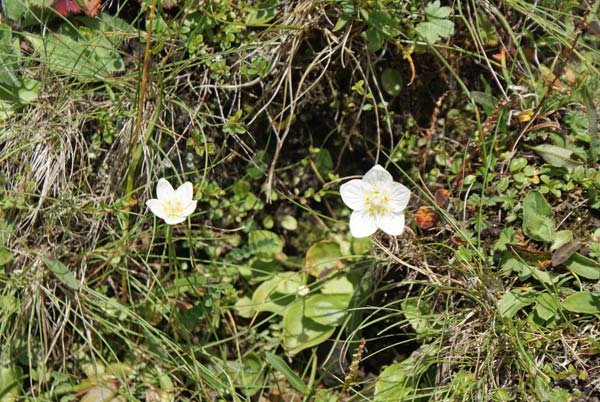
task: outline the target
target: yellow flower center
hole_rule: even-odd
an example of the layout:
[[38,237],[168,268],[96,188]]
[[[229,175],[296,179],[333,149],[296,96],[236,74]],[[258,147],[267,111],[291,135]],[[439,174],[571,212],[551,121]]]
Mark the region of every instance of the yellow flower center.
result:
[[165,213],[169,216],[181,216],[184,214],[185,208],[183,204],[181,203],[179,199],[175,198],[174,199],[166,200],[162,202],[162,206]]
[[387,194],[379,190],[372,190],[366,197],[366,205],[368,206],[368,210],[371,214],[382,215],[386,213],[389,207],[389,198]]

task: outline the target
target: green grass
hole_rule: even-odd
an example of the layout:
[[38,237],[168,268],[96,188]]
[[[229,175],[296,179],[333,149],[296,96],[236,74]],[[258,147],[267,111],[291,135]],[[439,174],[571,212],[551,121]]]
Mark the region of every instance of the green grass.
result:
[[[3,0],[0,11],[0,401],[375,401],[595,401],[599,396],[600,192],[598,114],[600,56],[597,12],[600,3],[541,1],[429,3],[410,0],[258,2],[181,1],[106,1],[99,17],[59,16],[48,7],[19,8],[17,0]],[[340,201],[339,186],[348,179],[360,177],[377,162],[412,191],[403,235],[395,237],[380,232],[366,239],[351,238],[348,223],[351,211]],[[169,227],[145,207],[163,176],[176,186],[191,181],[199,207],[186,222]]]

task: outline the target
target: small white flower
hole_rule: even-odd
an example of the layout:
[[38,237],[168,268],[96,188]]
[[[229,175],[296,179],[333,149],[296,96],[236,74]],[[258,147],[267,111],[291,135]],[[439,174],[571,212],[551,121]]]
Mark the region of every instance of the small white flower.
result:
[[399,235],[403,232],[405,221],[404,210],[407,206],[410,196],[410,190],[402,184],[394,182],[392,175],[379,165],[375,165],[360,179],[351,180],[343,184],[339,190],[344,203],[353,210],[349,223],[352,236],[359,238],[368,236],[374,233],[378,228],[391,235]]
[[157,198],[148,200],[147,199],[146,204],[155,215],[163,220],[170,225],[181,223],[196,210],[197,201],[193,199],[193,186],[190,182],[186,182],[174,190],[170,183],[166,179],[161,178],[158,183],[156,188]]
[[297,290],[297,292],[298,296],[303,297],[309,294],[310,290],[308,286],[304,285],[300,285]]

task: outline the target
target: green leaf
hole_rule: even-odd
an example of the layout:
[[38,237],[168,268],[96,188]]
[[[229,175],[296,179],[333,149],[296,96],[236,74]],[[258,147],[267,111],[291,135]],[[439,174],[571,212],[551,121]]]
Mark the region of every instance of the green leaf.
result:
[[22,399],[19,398],[23,373],[21,368],[15,365],[0,366],[0,400],[3,402],[15,402]]
[[327,280],[320,289],[321,293],[326,294],[354,294],[354,284],[348,279],[347,275],[338,274],[333,277]]
[[435,1],[428,4],[425,8],[425,13],[429,18],[433,18],[444,19],[450,16],[452,9],[446,6],[442,7],[439,0],[435,0]]
[[263,258],[274,258],[275,256],[283,251],[283,242],[279,236],[271,231],[263,230],[256,230],[249,233],[249,245],[256,248],[256,255]]
[[281,226],[285,229],[291,231],[293,231],[297,229],[298,225],[296,218],[291,215],[286,215],[284,216],[283,216],[280,222]]
[[532,191],[528,193],[523,202],[523,223],[522,228],[525,235],[531,239],[550,243],[554,240],[555,234],[555,227],[553,213],[550,206],[547,202],[542,194],[536,191]]
[[498,99],[492,95],[484,92],[476,91],[470,91],[470,95],[476,103],[482,106],[487,114],[490,114],[494,109],[498,103]]
[[335,330],[335,326],[327,326],[319,324],[304,316],[304,299],[300,299],[289,306],[284,315],[283,324],[283,345],[290,354],[294,355],[305,349],[319,344],[325,341],[332,335]]
[[326,326],[337,326],[342,322],[346,313],[351,297],[349,294],[318,294],[309,296],[305,299],[304,312],[305,317],[309,318],[319,324]]
[[21,84],[15,72],[18,62],[18,49],[15,49],[12,42],[12,30],[10,26],[0,23],[0,94],[4,88],[4,90],[8,90],[11,88],[18,88]]
[[11,261],[13,260],[14,256],[12,252],[6,248],[2,247],[0,247],[0,266],[6,265],[7,264]]
[[39,55],[42,63],[47,65],[50,69],[59,73],[71,76],[83,82],[102,80],[118,72],[122,72],[125,68],[123,60],[115,46],[123,35],[122,28],[127,27],[120,19],[104,17],[100,20],[85,18],[79,20],[87,25],[75,28],[71,25],[64,24],[58,30],[67,33],[52,33],[42,36],[31,34],[25,35]]
[[[256,353],[250,352],[243,357],[241,370],[234,371],[234,380],[247,396],[251,396],[257,393],[262,388],[262,384],[264,380],[264,371],[263,362]],[[237,360],[233,366],[234,368],[239,366]]]
[[416,393],[417,381],[409,375],[407,375],[408,368],[406,362],[416,363],[410,358],[400,363],[395,363],[387,367],[380,373],[375,386],[375,402],[388,402],[413,401]]
[[554,251],[569,243],[573,240],[573,235],[572,231],[568,230],[564,230],[556,232],[554,241],[550,249],[552,251]]
[[384,35],[381,32],[374,28],[370,28],[360,34],[366,40],[368,50],[373,51],[377,51],[383,46],[385,39]]
[[600,264],[593,260],[578,253],[575,253],[571,258],[564,263],[568,270],[584,278],[592,280],[600,280]]
[[549,144],[542,144],[535,147],[531,147],[539,156],[543,158],[545,162],[553,166],[558,167],[574,168],[582,164],[582,162],[572,159],[574,153],[570,150],[565,148]]
[[309,392],[309,390],[302,380],[289,366],[282,358],[275,354],[266,351],[265,356],[267,362],[273,369],[278,371],[283,374],[291,386],[298,391],[305,395]]
[[454,32],[454,22],[445,18],[448,18],[451,12],[451,8],[447,7],[440,7],[440,1],[436,0],[425,7],[425,14],[428,19],[417,24],[415,30],[427,43],[434,44],[439,40],[449,38]]
[[41,256],[41,258],[44,263],[54,275],[58,279],[65,285],[70,288],[74,290],[78,290],[82,287],[80,283],[63,263],[57,260],[53,260],[45,256]]
[[253,308],[257,311],[268,311],[277,314],[283,314],[289,304],[294,301],[297,292],[299,287],[304,284],[304,280],[300,274],[292,272],[282,272],[277,274],[272,278],[262,283],[254,292],[252,298]]
[[401,73],[398,69],[387,68],[382,72],[381,79],[382,87],[389,95],[394,96],[400,94],[403,86],[403,81]]
[[498,311],[501,317],[507,318],[511,318],[521,309],[529,305],[534,302],[536,295],[531,293],[515,290],[510,290],[502,297],[498,304]]
[[410,298],[403,301],[401,304],[403,314],[414,330],[416,334],[428,337],[432,335],[435,330],[432,324],[433,318],[429,306],[425,300],[418,298]]
[[556,316],[557,312],[558,314],[559,306],[556,297],[548,293],[543,293],[538,295],[535,301],[536,305],[535,310],[539,317],[546,321],[547,321]]
[[342,265],[341,259],[342,257],[339,245],[335,242],[331,241],[321,241],[311,246],[307,252],[305,260],[305,267],[307,272],[313,276],[318,277],[327,272]]
[[578,292],[570,295],[562,302],[562,306],[567,310],[571,312],[577,313],[590,314],[600,314],[600,293],[594,293],[585,291],[583,292]]

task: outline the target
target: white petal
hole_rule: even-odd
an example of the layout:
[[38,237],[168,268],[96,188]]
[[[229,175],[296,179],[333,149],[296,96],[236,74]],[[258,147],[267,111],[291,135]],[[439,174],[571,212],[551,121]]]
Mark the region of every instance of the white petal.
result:
[[347,182],[343,184],[340,188],[340,194],[343,201],[347,206],[353,210],[359,210],[366,209],[365,198],[365,193],[367,189],[368,185],[361,180],[355,179]]
[[366,173],[363,177],[363,181],[373,185],[387,184],[394,181],[392,175],[388,172],[381,166],[377,164]]
[[161,201],[157,199],[151,199],[146,201],[146,204],[153,214],[162,219],[164,219],[166,215]]
[[177,224],[183,222],[186,218],[186,216],[168,216],[164,218],[164,219],[167,224],[172,225]]
[[162,178],[158,182],[156,190],[157,194],[157,199],[162,200],[164,200],[173,198],[175,192],[172,186],[166,179]]
[[192,183],[188,182],[185,182],[185,183],[178,187],[176,191],[175,192],[176,196],[182,203],[186,204],[192,200],[193,198],[193,187]]
[[370,214],[366,211],[354,211],[351,215],[349,224],[352,236],[358,238],[366,237],[372,234],[377,230],[376,219],[373,215]]
[[390,235],[396,236],[402,234],[405,224],[405,218],[403,212],[391,212],[382,216],[377,219],[377,227],[386,233]]
[[197,201],[195,200],[194,200],[190,202],[185,209],[182,216],[186,217],[191,215],[195,210],[197,205]]
[[390,204],[392,211],[396,212],[400,212],[404,210],[407,206],[410,198],[411,193],[409,189],[405,186],[399,183],[395,182],[388,184],[390,199]]

